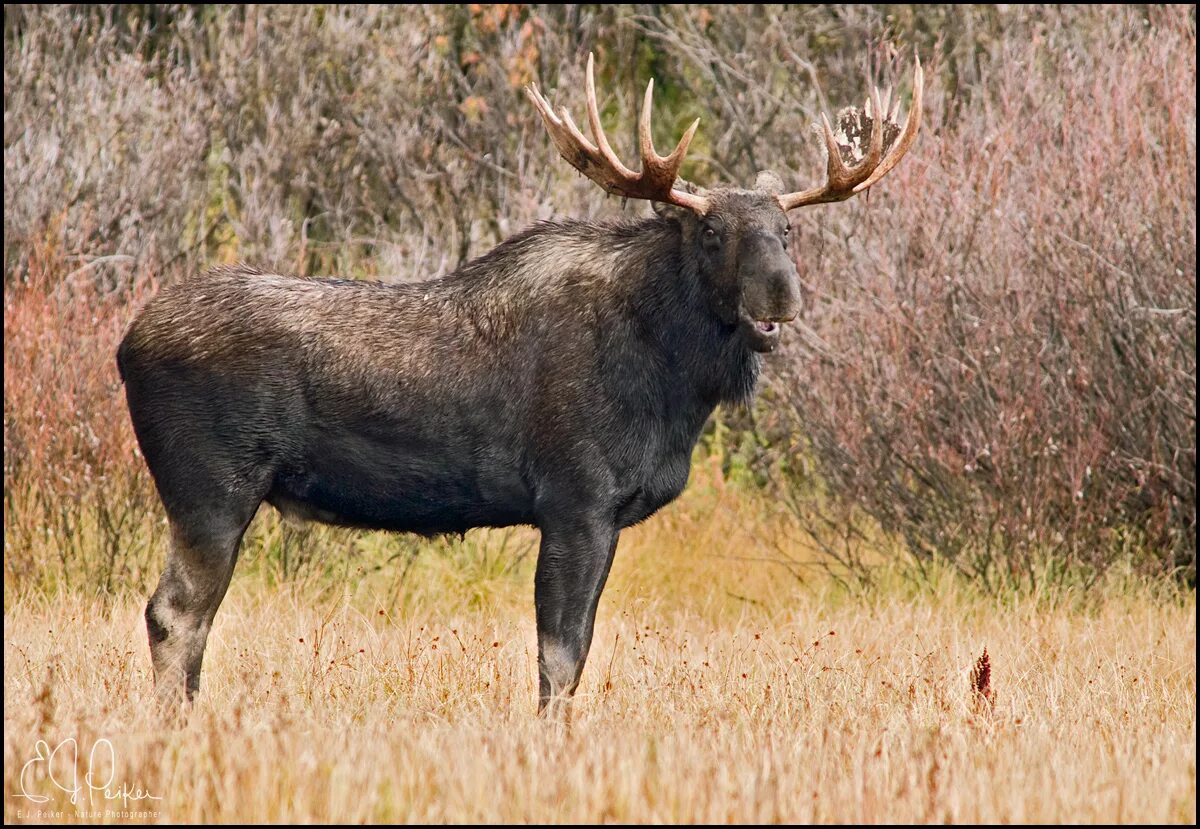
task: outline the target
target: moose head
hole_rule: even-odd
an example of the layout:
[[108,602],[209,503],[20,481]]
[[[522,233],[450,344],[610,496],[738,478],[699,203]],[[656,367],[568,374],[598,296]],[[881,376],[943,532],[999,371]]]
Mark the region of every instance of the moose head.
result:
[[680,223],[684,246],[696,263],[713,310],[726,324],[738,326],[751,349],[771,352],[779,342],[780,324],[794,319],[800,310],[800,289],[795,265],[788,249],[789,223],[787,211],[805,206],[845,200],[872,187],[897,165],[913,144],[919,129],[924,76],[918,59],[914,72],[913,102],[903,127],[898,126],[899,96],[892,103],[875,88],[862,109],[847,108],[839,115],[837,133],[823,114],[821,124],[828,158],[825,184],[811,189],[787,193],[779,175],[763,170],[750,190],[727,184],[701,190],[678,178],[678,173],[700,120],[693,121],[669,156],[657,154],[651,136],[653,79],[647,85],[638,126],[641,171],[630,170],[615,154],[601,126],[594,79],[594,59],[589,55],[586,72],[586,106],[594,143],[581,132],[564,106],[556,113],[535,84],[525,88],[561,156],[607,192],[621,197],[653,201],[658,213],[675,217]]

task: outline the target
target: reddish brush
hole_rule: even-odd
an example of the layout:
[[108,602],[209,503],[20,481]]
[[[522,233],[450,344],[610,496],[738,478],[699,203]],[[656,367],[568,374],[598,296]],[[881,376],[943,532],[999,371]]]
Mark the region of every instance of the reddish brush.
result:
[[991,674],[990,659],[985,646],[981,657],[977,659],[970,673],[970,682],[972,705],[977,714],[991,713],[994,709],[995,703],[995,693],[991,685]]

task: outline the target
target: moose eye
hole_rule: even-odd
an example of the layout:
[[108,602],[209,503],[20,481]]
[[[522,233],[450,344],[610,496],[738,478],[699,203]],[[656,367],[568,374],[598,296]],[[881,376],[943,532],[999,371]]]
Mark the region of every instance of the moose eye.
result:
[[711,227],[705,227],[703,234],[705,239],[713,239],[717,236],[715,229]]

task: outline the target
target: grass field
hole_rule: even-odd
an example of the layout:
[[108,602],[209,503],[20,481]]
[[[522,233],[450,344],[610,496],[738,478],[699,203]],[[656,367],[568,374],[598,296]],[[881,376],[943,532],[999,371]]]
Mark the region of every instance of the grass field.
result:
[[[1195,596],[1113,578],[1085,593],[986,598],[949,575],[920,590],[898,583],[859,596],[796,564],[807,554],[784,520],[757,513],[738,495],[704,483],[704,475],[679,503],[623,537],[570,725],[535,718],[536,654],[532,616],[532,531],[478,533],[425,548],[400,583],[397,564],[376,569],[356,557],[347,578],[280,579],[262,556],[275,518],[261,515],[211,637],[199,705],[185,728],[163,729],[145,712],[151,681],[139,594],[100,600],[77,590],[56,596],[9,594],[5,609],[5,822],[98,820],[205,821],[477,821],[1194,822],[1196,817]],[[969,669],[988,648],[994,705],[972,696]],[[68,791],[86,779],[92,747],[103,739],[90,762],[96,785],[135,797],[111,800],[84,787],[73,806]],[[69,737],[77,740],[78,763],[71,764],[69,743],[50,762],[37,760]]]

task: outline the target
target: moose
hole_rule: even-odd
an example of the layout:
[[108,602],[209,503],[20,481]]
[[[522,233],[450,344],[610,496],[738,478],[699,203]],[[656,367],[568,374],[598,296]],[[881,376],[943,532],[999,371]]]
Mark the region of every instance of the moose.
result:
[[591,642],[597,608],[622,530],[644,520],[678,496],[688,480],[692,450],[716,405],[752,398],[763,354],[777,348],[783,326],[801,310],[798,274],[788,248],[789,210],[843,200],[869,189],[898,164],[916,139],[921,117],[922,69],[916,62],[911,106],[903,128],[876,89],[863,107],[842,110],[838,136],[823,114],[822,130],[828,158],[825,185],[789,193],[774,172],[760,172],[753,188],[692,186],[677,176],[699,121],[692,123],[669,156],[659,156],[651,139],[652,79],[647,87],[639,121],[640,171],[621,163],[603,134],[590,56],[586,68],[586,107],[594,142],[581,133],[564,106],[556,113],[534,84],[525,89],[562,157],[609,194],[653,202],[655,216],[628,222],[552,221],[535,224],[445,277],[410,285],[281,275],[244,266],[222,267],[163,288],[131,323],[116,356],[136,437],[168,518],[171,544],[167,562],[145,611],[158,702],[179,710],[196,696],[209,628],[231,581],[243,533],[264,501],[289,517],[346,526],[433,535],[477,528],[534,525],[541,535],[535,575],[540,714],[562,711],[578,685]]

